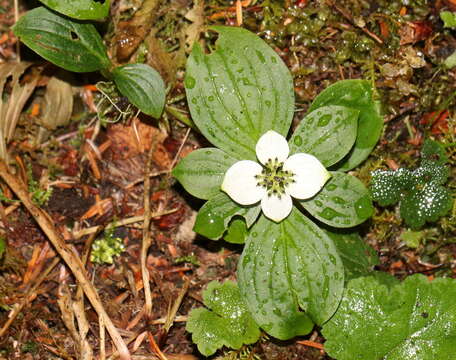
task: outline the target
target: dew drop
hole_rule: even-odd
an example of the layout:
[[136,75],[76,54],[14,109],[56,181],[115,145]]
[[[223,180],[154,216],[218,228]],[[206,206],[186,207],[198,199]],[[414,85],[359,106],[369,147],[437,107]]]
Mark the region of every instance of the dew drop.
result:
[[358,217],[362,218],[366,218],[370,216],[372,214],[373,210],[372,202],[368,196],[364,196],[355,202],[354,207],[355,207],[355,211]]
[[256,232],[252,232],[251,236],[252,234],[252,237],[257,237],[258,235],[258,233]]
[[293,141],[296,146],[301,146],[302,144],[302,137],[300,136],[296,136]]
[[343,198],[335,196],[335,197],[330,198],[337,204],[342,205],[343,205],[347,203],[346,200],[343,199]]
[[267,107],[270,107],[272,104],[272,102],[268,100],[266,100],[265,103]]
[[206,218],[206,220],[204,224],[204,235],[210,238],[215,238],[219,237],[222,232],[223,234],[224,227],[224,223],[223,218],[217,215],[216,213],[208,212]]
[[196,83],[196,79],[190,76],[186,76],[184,83],[186,88],[189,89],[193,89],[195,87]]
[[259,60],[264,64],[266,61],[266,60],[263,54],[258,50],[256,50],[256,53]]
[[321,207],[323,204],[320,200],[316,200],[314,201],[317,206]]
[[317,124],[319,127],[323,127],[327,125],[328,124],[332,117],[331,115],[327,114],[328,115],[323,115],[319,120]]
[[323,218],[327,220],[332,220],[336,217],[340,216],[341,214],[334,210],[335,209],[329,208],[325,208],[319,215]]
[[213,100],[214,102],[215,98],[213,95],[209,95],[211,96],[208,96],[208,101],[212,102]]
[[191,99],[191,101],[193,104],[197,104],[197,97],[196,99],[195,97]]
[[333,191],[337,189],[337,186],[334,184],[329,184],[324,188],[329,191]]

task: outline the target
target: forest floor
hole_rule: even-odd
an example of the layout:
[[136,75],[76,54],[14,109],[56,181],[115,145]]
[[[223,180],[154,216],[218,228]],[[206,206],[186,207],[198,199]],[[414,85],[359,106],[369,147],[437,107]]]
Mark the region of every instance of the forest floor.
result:
[[[235,268],[243,247],[221,241],[215,242],[196,235],[192,230],[197,210],[203,203],[189,196],[171,176],[170,171],[179,159],[208,143],[192,128],[183,83],[185,60],[194,41],[213,42],[215,35],[207,27],[215,24],[238,25],[242,17],[242,26],[260,35],[283,58],[294,78],[296,105],[294,127],[298,124],[309,104],[322,89],[341,79],[359,78],[370,79],[375,85],[377,98],[381,101],[385,125],[382,137],[371,157],[353,171],[368,187],[372,170],[416,166],[424,139],[431,138],[447,144],[456,142],[456,67],[447,70],[442,64],[456,49],[456,31],[444,27],[439,15],[442,10],[456,10],[456,0],[396,0],[243,0],[237,9],[235,1],[209,0],[112,0],[110,18],[96,26],[103,35],[113,63],[120,64],[142,60],[158,70],[167,84],[167,105],[163,116],[157,120],[133,112],[126,99],[113,93],[111,102],[93,85],[103,80],[100,75],[67,73],[45,62],[24,46],[18,47],[11,28],[15,21],[14,1],[0,0],[0,62],[30,61],[40,68],[40,78],[23,110],[12,140],[8,144],[9,158],[31,195],[49,216],[68,246],[83,256],[95,239],[121,239],[125,249],[109,264],[86,263],[87,272],[101,298],[104,307],[137,359],[203,359],[184,327],[190,309],[202,306],[201,292],[210,280],[236,280]],[[86,318],[88,346],[96,355],[104,348],[108,357],[115,351],[107,335],[103,337],[96,311],[76,298],[77,283],[29,211],[19,202],[6,184],[1,182],[0,233],[5,249],[0,261],[0,359],[80,359],[79,332],[71,327],[73,316]],[[378,254],[379,264],[376,268],[402,278],[415,272],[432,277],[456,277],[456,210],[417,232],[410,232],[394,207],[377,207],[373,218],[358,228],[362,237]],[[237,352],[222,351],[217,354],[221,359],[331,359],[318,347],[325,342],[317,327],[309,336],[282,342],[263,336],[260,341]],[[41,105],[49,79],[57,73],[72,85],[74,97],[71,121],[43,134]],[[147,265],[151,278],[152,313],[150,318],[145,317],[140,258],[144,217],[151,217],[151,245],[147,257]],[[451,176],[447,185],[453,192],[456,187],[456,149],[447,147]],[[19,13],[23,14],[40,3],[19,1]],[[13,85],[8,83],[1,98],[5,100]],[[150,208],[144,209],[144,198],[149,198]],[[164,329],[167,318],[171,319],[171,327]]]

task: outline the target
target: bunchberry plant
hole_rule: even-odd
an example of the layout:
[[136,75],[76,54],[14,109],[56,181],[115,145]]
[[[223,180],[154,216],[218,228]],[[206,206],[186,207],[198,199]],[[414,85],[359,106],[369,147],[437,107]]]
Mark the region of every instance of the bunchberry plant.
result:
[[373,198],[376,201],[382,206],[387,206],[399,203],[400,215],[408,226],[413,229],[419,229],[427,222],[434,222],[449,212],[453,204],[453,200],[450,190],[443,186],[446,182],[450,173],[449,169],[446,165],[447,159],[444,148],[440,143],[430,140],[426,140],[423,146],[421,163],[419,167],[413,170],[401,168],[395,171],[381,170],[377,170],[372,173],[372,182],[371,187]]
[[[228,27],[212,27],[219,35],[214,52],[207,55],[199,45],[195,45],[187,63],[185,83],[187,97],[194,124],[215,147],[196,150],[181,161],[172,173],[190,194],[207,201],[199,211],[193,230],[215,241],[220,238],[245,245],[237,270],[238,284],[242,298],[258,325],[269,334],[280,339],[287,339],[310,332],[314,324],[322,325],[334,314],[340,302],[344,286],[344,266],[328,229],[335,230],[332,236],[339,237],[335,228],[351,228],[363,222],[371,216],[373,209],[369,192],[358,179],[344,172],[360,164],[369,154],[380,136],[382,125],[378,104],[373,99],[371,83],[361,80],[341,81],[327,88],[313,102],[307,114],[287,141],[294,112],[294,94],[291,74],[278,55],[257,36],[243,29]],[[320,223],[328,225],[325,230]]]
[[104,18],[108,13],[109,7],[109,0],[102,4],[92,0],[65,1],[43,0],[41,1],[53,10],[43,7],[39,7],[27,12],[13,27],[14,34],[19,37],[21,41],[45,59],[67,70],[75,72],[87,72],[100,71],[104,75],[113,80],[120,92],[129,99],[131,103],[144,113],[159,118],[164,108],[165,96],[165,87],[163,81],[157,71],[145,64],[130,64],[114,67],[107,55],[105,46],[94,25],[80,20]]

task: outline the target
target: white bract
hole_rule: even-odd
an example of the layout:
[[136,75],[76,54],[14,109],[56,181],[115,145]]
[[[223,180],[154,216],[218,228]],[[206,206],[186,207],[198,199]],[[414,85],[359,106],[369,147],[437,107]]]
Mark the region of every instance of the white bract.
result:
[[221,188],[225,192],[237,203],[241,205],[252,205],[261,201],[261,208],[265,216],[274,221],[279,222],[287,217],[292,209],[292,197],[303,200],[311,198],[319,192],[331,175],[315,156],[304,153],[299,153],[289,156],[289,148],[286,138],[274,131],[270,130],[261,136],[256,145],[256,155],[260,163],[249,160],[241,160],[232,165],[226,172]]

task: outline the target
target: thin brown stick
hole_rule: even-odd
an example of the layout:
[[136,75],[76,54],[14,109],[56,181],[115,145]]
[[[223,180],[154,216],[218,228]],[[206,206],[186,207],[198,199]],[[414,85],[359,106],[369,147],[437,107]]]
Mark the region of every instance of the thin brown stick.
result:
[[[19,19],[19,7],[18,0],[14,0],[14,11],[15,23],[17,23]],[[20,41],[17,41],[16,44],[16,59],[19,64],[21,62],[20,45]]]
[[320,350],[324,350],[324,348],[323,344],[315,342],[316,341],[304,340],[300,340],[302,341],[297,341],[297,343],[303,345],[315,348]]
[[[141,215],[142,216],[136,216],[117,221],[116,221],[110,225],[114,227],[119,227],[143,221],[145,216]],[[98,231],[100,226],[94,226],[76,231],[72,234],[74,239],[78,239],[86,235],[89,235]],[[177,209],[172,209],[164,211],[151,214],[151,218],[159,217],[173,213],[177,211]]]
[[166,317],[166,320],[164,326],[165,331],[168,332],[172,325],[176,317],[177,312],[181,304],[184,297],[188,290],[190,283],[190,279],[186,276],[185,281],[185,282],[181,290],[180,291],[178,296]]
[[159,358],[161,360],[168,360],[166,356],[160,349],[156,343],[154,338],[152,334],[148,331],[147,333],[150,344],[153,350]]
[[382,44],[384,43],[382,39],[379,38],[376,34],[372,32],[364,26],[361,26],[357,25],[350,13],[344,8],[338,5],[332,0],[327,0],[326,3],[335,9],[354,26],[359,28],[360,29],[369,36],[374,39],[377,43]]
[[84,268],[78,256],[69,248],[62,238],[59,231],[55,227],[48,214],[35,205],[31,200],[26,186],[15,176],[10,173],[5,163],[0,160],[0,176],[13,191],[21,201],[34,218],[55,248],[58,253],[68,266],[77,280],[81,285],[87,297],[98,315],[103,318],[106,327],[114,343],[118,350],[122,360],[130,360],[131,356],[125,343],[103,306],[96,290],[86,275]]
[[145,314],[147,319],[150,319],[152,310],[152,299],[150,285],[150,275],[146,265],[147,257],[147,253],[152,241],[150,233],[151,212],[150,207],[150,178],[149,174],[151,170],[153,158],[153,154],[156,148],[156,142],[151,145],[149,152],[145,170],[144,187],[144,197],[143,204],[144,210],[143,233],[142,244],[141,248],[140,261],[145,301]]

